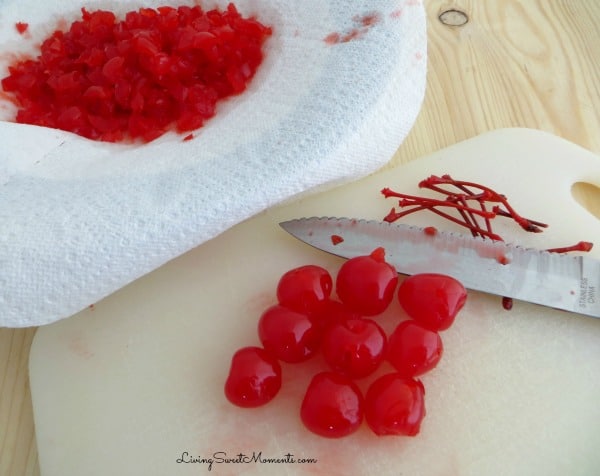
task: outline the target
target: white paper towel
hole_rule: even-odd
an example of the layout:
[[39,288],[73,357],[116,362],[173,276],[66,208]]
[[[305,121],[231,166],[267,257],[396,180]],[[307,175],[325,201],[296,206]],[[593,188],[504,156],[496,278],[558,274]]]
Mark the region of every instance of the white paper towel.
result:
[[[273,35],[266,45],[266,58],[246,93],[218,105],[218,115],[197,131],[193,140],[184,142],[180,135],[168,134],[147,145],[121,145],[93,142],[65,132],[9,122],[14,112],[11,103],[0,98],[0,159],[0,326],[21,327],[46,324],[69,316],[239,222],[279,202],[311,190],[362,177],[388,162],[414,124],[424,96],[426,69],[426,29],[424,9],[420,0],[239,0],[234,3],[243,15],[256,15],[260,21],[273,26]],[[32,52],[35,45],[61,22],[76,20],[83,5],[78,0],[0,0],[0,76],[5,77],[8,63],[20,52]],[[121,0],[85,3],[87,10],[102,8],[122,13],[140,7],[177,3]],[[359,32],[352,41],[333,43],[324,39],[334,32],[342,36]],[[13,26],[18,21],[29,23],[30,38],[22,38]],[[225,7],[228,1],[203,1],[202,7]],[[376,13],[377,21],[365,26],[360,18]]]

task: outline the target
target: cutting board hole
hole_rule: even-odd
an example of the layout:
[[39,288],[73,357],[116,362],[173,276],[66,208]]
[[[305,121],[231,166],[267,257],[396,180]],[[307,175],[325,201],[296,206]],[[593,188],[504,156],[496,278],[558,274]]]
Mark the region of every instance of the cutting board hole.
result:
[[571,191],[574,198],[578,203],[600,220],[600,187],[584,182],[578,182],[573,185]]
[[438,17],[439,21],[443,24],[450,27],[461,27],[468,23],[469,19],[468,15],[463,11],[454,8],[450,8],[441,12]]

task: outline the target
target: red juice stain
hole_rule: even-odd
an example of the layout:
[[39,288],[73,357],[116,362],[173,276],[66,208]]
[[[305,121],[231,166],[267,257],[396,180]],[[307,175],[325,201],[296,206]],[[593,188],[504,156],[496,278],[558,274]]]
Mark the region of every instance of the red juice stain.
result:
[[364,35],[364,31],[356,29],[353,29],[341,38],[341,43],[346,43],[359,38],[363,36]]
[[397,19],[401,17],[403,13],[403,11],[401,8],[393,11],[389,14],[390,18]]
[[62,31],[67,31],[69,28],[69,22],[64,18],[59,18],[57,21],[56,28],[57,30]]
[[336,44],[341,42],[341,36],[338,32],[333,32],[326,36],[323,41],[328,44],[331,45]]
[[326,44],[331,45],[342,43],[346,43],[363,37],[370,29],[381,21],[381,15],[377,11],[362,15],[356,15],[352,17],[355,26],[342,33],[338,32],[333,32],[327,35],[323,40]]
[[365,27],[369,27],[373,26],[377,24],[381,21],[381,17],[378,12],[373,12],[375,13],[366,14],[362,16],[358,16],[354,17],[354,21],[361,24],[361,25]]
[[331,235],[331,241],[334,246],[335,246],[343,242],[344,241],[343,237],[342,237],[339,235],[333,234],[335,235]]
[[497,257],[498,264],[499,263],[503,265],[506,265],[510,263],[510,259],[505,255],[501,255]]
[[437,235],[438,231],[437,228],[436,228],[432,226],[428,226],[423,229],[424,234],[428,236],[433,236]]
[[18,107],[20,105],[19,104],[16,98],[12,95],[8,94],[0,89],[0,101],[5,101],[9,102]]

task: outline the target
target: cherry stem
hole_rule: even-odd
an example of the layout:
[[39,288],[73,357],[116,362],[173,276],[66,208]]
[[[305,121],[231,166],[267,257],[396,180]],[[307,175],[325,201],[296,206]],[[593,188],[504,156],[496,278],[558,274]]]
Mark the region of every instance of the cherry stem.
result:
[[577,251],[584,252],[588,252],[593,248],[593,243],[584,241],[582,241],[570,246],[562,247],[547,249],[546,251],[554,253],[558,253],[577,252]]
[[[484,198],[477,198],[481,202],[485,201],[492,202],[499,202],[505,207],[508,214],[511,218],[525,230],[531,232],[540,232],[538,223],[523,217],[514,210],[504,195],[499,193],[488,187],[472,182],[455,180],[449,175],[444,175],[440,177],[432,175],[418,185],[423,188],[429,188],[438,192],[448,194],[453,194],[440,187],[435,186],[439,184],[453,185],[463,192],[473,197],[479,196]],[[474,188],[480,190],[481,194],[476,194],[469,188]],[[495,207],[495,211],[500,209]]]
[[[417,211],[428,210],[452,222],[469,229],[472,235],[502,241],[501,237],[492,231],[492,219],[498,216],[513,219],[524,231],[538,233],[549,226],[544,223],[523,217],[510,205],[505,195],[499,193],[488,187],[473,182],[456,180],[447,174],[440,176],[432,175],[418,183],[420,188],[424,188],[445,196],[445,200],[409,195],[396,192],[388,188],[384,188],[381,192],[385,198],[398,198],[400,208],[406,208],[398,213],[393,207],[384,220],[388,222],[392,222]],[[548,249],[547,251],[555,253],[579,252],[589,252],[593,246],[592,242],[581,241],[571,246]],[[503,297],[502,304],[504,309],[509,310],[513,307],[513,298]],[[439,208],[454,209],[459,214],[460,218],[451,215]],[[452,186],[459,192],[447,190],[444,186]],[[487,208],[486,203],[495,203],[491,210]],[[484,220],[483,228],[479,223],[478,217]],[[475,202],[479,207],[472,206]]]
[[[399,193],[385,187],[381,192],[386,198],[398,198],[400,207],[414,206],[414,208],[404,213],[391,213],[386,217],[386,221],[392,221],[415,211],[426,209],[468,228],[473,236],[494,236],[494,240],[499,238],[492,230],[491,220],[497,216],[500,216],[513,219],[520,227],[529,232],[540,232],[549,225],[523,217],[509,204],[505,195],[499,193],[488,187],[473,182],[456,180],[447,174],[440,177],[432,175],[419,183],[419,187],[428,189],[446,196],[445,200],[436,199]],[[450,207],[455,209],[462,219],[457,219],[437,210],[436,207]],[[449,185],[455,187],[459,192],[446,190],[442,185]],[[487,209],[486,202],[497,203],[491,210]],[[484,218],[484,227],[479,224],[477,216]],[[478,203],[479,209],[469,205],[473,201]]]
[[489,230],[482,229],[477,226],[461,220],[447,213],[441,211],[433,207],[423,206],[415,206],[415,207],[398,212],[393,207],[383,220],[390,223],[391,223],[405,216],[418,211],[428,210],[450,221],[467,228],[471,231],[473,236],[487,237],[493,240],[501,241],[501,237]]

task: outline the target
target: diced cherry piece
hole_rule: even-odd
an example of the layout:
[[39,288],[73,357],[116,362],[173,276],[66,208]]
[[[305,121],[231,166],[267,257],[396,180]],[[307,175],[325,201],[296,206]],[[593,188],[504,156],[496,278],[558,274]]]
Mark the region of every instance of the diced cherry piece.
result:
[[368,425],[374,433],[381,436],[386,435],[397,435],[414,436],[419,433],[422,420],[425,416],[424,393],[424,387],[420,381],[403,377],[396,373],[384,375],[372,383],[365,394],[365,419]]
[[125,58],[120,56],[115,56],[109,60],[103,65],[102,70],[103,75],[112,83],[116,83],[121,77],[123,73],[123,67],[125,62]]
[[387,357],[389,361],[402,377],[414,377],[422,374],[436,367],[442,356],[443,352],[443,347],[442,340],[439,334],[424,327],[413,320],[406,320],[399,324],[389,337]]
[[308,315],[279,305],[269,307],[261,316],[258,325],[258,331],[259,337],[265,349],[281,361],[292,363],[302,362],[314,355],[320,345],[321,335],[318,329]]
[[349,378],[333,372],[321,372],[313,377],[308,387],[303,400],[300,413],[302,422],[313,433],[330,438],[338,438],[350,435],[359,428],[363,420],[363,399],[360,391],[356,384]]
[[394,293],[398,280],[398,276],[394,267],[385,261],[385,252],[383,248],[378,248],[369,255],[351,258],[342,265],[337,275],[336,284],[336,290],[340,300],[363,316],[373,316],[381,313],[386,309],[393,299]]
[[[243,18],[232,4],[224,12],[216,9],[206,11],[196,5],[183,8],[143,8],[125,13],[125,20],[120,20],[110,11],[89,11],[82,9],[81,18],[65,29],[56,31],[43,41],[37,59],[17,61],[8,67],[9,76],[2,79],[2,86],[18,108],[16,122],[66,129],[94,140],[142,139],[148,143],[168,130],[189,131],[202,126],[216,111],[216,101],[225,96],[243,92],[262,61],[262,46],[272,31],[251,18]],[[81,108],[82,121],[69,120],[74,107]],[[19,22],[15,26],[20,33],[26,32],[27,24]]]
[[281,388],[282,372],[279,362],[261,347],[246,347],[237,351],[232,358],[230,369],[225,385],[225,394],[228,400],[235,405],[248,408],[261,406],[272,400],[277,394]]
[[424,273],[407,277],[401,283],[398,290],[398,298],[402,307],[410,317],[429,329],[436,331],[446,330],[452,325],[458,312],[463,308],[467,298],[467,293],[465,288],[458,280],[446,275],[431,273]]
[[305,265],[291,270],[285,273],[280,279],[277,288],[277,297],[280,304],[300,312],[311,312],[316,310],[316,308],[329,298],[332,290],[333,284],[331,275],[327,270],[319,266],[313,265]]
[[17,22],[15,25],[15,27],[20,34],[24,34],[27,30],[29,26],[28,23],[22,22]]
[[322,343],[322,350],[324,358],[333,370],[356,379],[365,377],[373,373],[380,365],[385,358],[386,344],[386,334],[379,325],[370,319],[349,319],[333,325],[325,333]]

